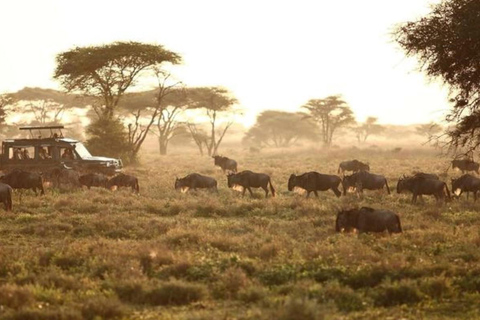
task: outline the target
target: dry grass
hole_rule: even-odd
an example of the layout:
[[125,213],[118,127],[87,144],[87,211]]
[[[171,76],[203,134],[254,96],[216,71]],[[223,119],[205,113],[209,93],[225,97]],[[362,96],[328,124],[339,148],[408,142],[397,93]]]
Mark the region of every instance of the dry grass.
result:
[[[141,166],[127,169],[139,178],[141,194],[137,196],[128,190],[111,191],[97,188],[67,192],[50,189],[45,197],[36,197],[32,194],[15,195],[13,213],[0,213],[0,319],[217,319],[324,319],[397,318],[468,319],[480,317],[480,258],[479,205],[462,199],[440,206],[426,196],[424,204],[411,205],[409,194],[397,194],[395,188],[398,177],[419,170],[441,174],[449,163],[426,150],[404,150],[394,153],[380,149],[275,151],[252,155],[228,151],[223,153],[236,159],[240,168],[270,174],[278,197],[265,199],[262,190],[254,190],[255,197],[244,196],[226,187],[226,178],[209,157],[200,158],[193,154],[178,154],[163,158],[155,155],[146,155]],[[338,198],[330,191],[320,193],[320,199],[286,191],[289,174],[310,171],[335,174],[340,161],[353,158],[368,161],[374,173],[381,173],[387,177],[392,193],[366,191],[362,199],[354,195]],[[337,209],[353,206],[367,206],[390,209],[400,214],[405,233],[396,236],[378,235],[336,234],[333,229]],[[176,192],[173,187],[175,177],[193,172],[214,176],[219,182],[219,194],[201,191]],[[446,179],[460,174],[451,171]]]

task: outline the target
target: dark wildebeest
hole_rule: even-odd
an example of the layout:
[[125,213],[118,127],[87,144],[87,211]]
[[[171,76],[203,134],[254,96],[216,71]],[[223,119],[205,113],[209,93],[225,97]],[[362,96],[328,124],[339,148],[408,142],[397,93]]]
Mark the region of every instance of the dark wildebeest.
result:
[[106,175],[98,173],[89,173],[83,175],[79,177],[79,181],[81,185],[87,186],[88,190],[92,187],[101,187],[106,188],[107,186],[108,178]]
[[45,178],[51,182],[53,187],[59,188],[63,185],[71,186],[79,188],[81,185],[79,181],[80,174],[76,171],[71,169],[61,168],[55,168],[46,174],[45,173]]
[[360,171],[349,176],[344,176],[342,183],[343,185],[343,194],[346,195],[347,190],[352,187],[356,189],[357,193],[363,193],[363,189],[372,190],[376,190],[383,189],[386,185],[387,193],[390,194],[390,189],[387,182],[386,178],[382,175],[373,174],[366,171]]
[[32,189],[38,196],[37,189],[41,190],[41,195],[45,195],[43,184],[43,180],[42,175],[34,172],[29,172],[21,170],[15,170],[11,172],[1,177],[0,176],[0,181],[7,184],[14,189]]
[[478,174],[479,174],[479,170],[480,164],[469,159],[464,159],[460,160],[453,160],[452,163],[452,167],[453,169],[457,168],[461,170],[463,174],[464,173],[470,171],[474,171]]
[[120,173],[114,177],[109,180],[106,185],[107,188],[110,189],[115,186],[118,188],[123,187],[131,187],[134,192],[139,193],[139,185],[138,180],[137,178],[133,176]]
[[193,173],[188,175],[183,178],[176,178],[175,183],[175,189],[184,192],[188,191],[190,189],[196,190],[198,188],[205,188],[210,189],[217,192],[217,181],[213,178],[206,176],[201,175],[197,173]]
[[474,196],[474,201],[476,201],[477,197],[477,193],[480,189],[480,179],[469,174],[466,174],[456,179],[452,179],[452,193],[459,197],[463,192],[467,192],[467,200],[468,198],[468,192],[473,192]]
[[228,170],[233,172],[236,173],[237,171],[237,162],[234,160],[227,157],[217,155],[215,156],[211,157],[214,158],[214,165],[217,166],[221,167],[224,173]]
[[7,211],[11,211],[12,209],[12,189],[9,185],[4,183],[0,183],[0,202],[2,202],[5,206],[5,210]]
[[335,229],[337,233],[343,231],[341,230],[350,231],[353,229],[357,229],[359,233],[370,232],[383,232],[387,230],[390,233],[401,233],[402,229],[399,216],[395,213],[389,210],[379,209],[375,209],[367,207],[363,207],[359,209],[343,210],[337,213]]
[[251,188],[262,188],[265,192],[267,198],[268,194],[268,185],[269,185],[273,197],[275,197],[275,189],[274,189],[269,175],[261,173],[255,173],[251,171],[247,170],[234,174],[229,174],[227,177],[228,183],[228,187],[232,188],[237,185],[243,187],[242,196],[246,195],[245,194],[245,190],[249,191],[253,198],[253,194]]
[[418,174],[411,177],[404,176],[399,179],[397,185],[397,193],[400,193],[404,191],[408,191],[413,192],[412,203],[416,203],[417,199],[417,196],[426,195],[433,195],[437,201],[441,200],[445,200],[445,196],[450,201],[450,193],[447,184],[444,182],[434,178],[428,178],[428,176]]
[[353,171],[354,173],[360,171],[368,171],[370,170],[370,166],[355,159],[355,160],[348,161],[344,161],[339,164],[338,172],[336,173],[343,173],[346,171]]
[[313,191],[317,198],[318,196],[317,191],[326,191],[330,189],[334,192],[337,197],[341,197],[341,193],[338,189],[338,187],[341,182],[341,178],[335,175],[331,175],[321,174],[317,172],[308,172],[301,175],[292,174],[288,181],[288,190],[291,191],[296,187],[299,187],[307,191],[307,199],[312,191]]

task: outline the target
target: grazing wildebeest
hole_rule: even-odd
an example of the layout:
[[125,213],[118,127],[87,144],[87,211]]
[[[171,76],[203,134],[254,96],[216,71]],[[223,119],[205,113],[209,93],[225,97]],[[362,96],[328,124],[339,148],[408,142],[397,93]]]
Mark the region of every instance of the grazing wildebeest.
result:
[[390,189],[387,182],[386,178],[382,175],[373,174],[366,171],[360,171],[349,176],[344,176],[342,183],[343,185],[343,193],[345,196],[347,191],[350,187],[354,187],[358,193],[363,193],[363,189],[372,190],[376,190],[383,189],[386,185],[387,193],[390,194]]
[[29,172],[21,170],[15,170],[11,172],[1,177],[0,176],[0,181],[7,184],[14,189],[32,189],[38,196],[37,189],[41,190],[41,195],[45,195],[43,184],[43,180],[42,175],[34,172]]
[[139,193],[139,185],[138,180],[137,178],[133,176],[121,173],[112,178],[107,182],[106,187],[110,189],[115,186],[118,188],[123,187],[131,187],[134,192]]
[[446,183],[437,179],[428,178],[427,176],[415,175],[410,177],[406,176],[401,177],[398,181],[397,186],[397,193],[400,193],[404,191],[408,191],[413,192],[412,203],[416,203],[417,199],[417,196],[426,195],[433,195],[437,201],[441,200],[445,200],[445,196],[450,201],[450,193],[448,187]]
[[251,171],[247,170],[237,173],[232,173],[227,175],[228,185],[229,188],[232,188],[236,185],[243,187],[242,196],[246,195],[245,194],[245,190],[249,191],[253,198],[253,194],[251,188],[262,188],[265,192],[265,196],[268,197],[268,185],[269,185],[273,197],[275,197],[275,189],[274,189],[269,175],[261,173],[255,173]]
[[71,186],[76,187],[81,187],[79,180],[80,174],[76,171],[72,169],[60,168],[55,168],[45,174],[45,179],[50,181],[54,187],[59,188],[63,185]]
[[359,209],[343,210],[337,213],[335,229],[337,233],[343,231],[341,230],[350,231],[353,229],[357,229],[359,233],[370,232],[383,232],[387,230],[390,233],[401,233],[402,229],[399,216],[395,213],[389,210],[379,209],[375,209],[367,207],[363,207]]
[[479,174],[479,170],[480,164],[469,159],[464,159],[460,160],[453,160],[452,163],[452,167],[453,169],[457,168],[461,170],[463,174],[464,173],[470,171],[474,171],[478,174]]
[[12,209],[12,189],[9,185],[4,183],[0,183],[0,202],[2,202],[5,206],[5,210],[7,211],[11,211]]
[[343,173],[346,171],[353,171],[354,173],[360,171],[367,171],[371,170],[369,164],[363,163],[355,159],[355,160],[348,161],[344,161],[339,164],[338,172],[336,173]]
[[108,178],[106,175],[98,173],[89,173],[83,175],[79,177],[79,181],[81,185],[87,186],[88,190],[92,187],[101,187],[106,188],[107,186]]
[[313,191],[317,198],[318,196],[317,191],[326,191],[330,189],[334,192],[337,197],[341,197],[341,193],[338,189],[338,187],[341,182],[341,178],[335,175],[331,175],[321,174],[317,172],[308,172],[301,175],[292,174],[288,181],[288,190],[291,191],[296,187],[299,187],[307,191],[307,199],[312,191]]
[[473,192],[474,196],[474,201],[476,201],[477,197],[477,193],[480,189],[480,179],[469,174],[466,174],[456,179],[452,179],[452,193],[459,197],[463,192],[467,192],[467,200],[468,198],[468,192]]
[[228,170],[236,173],[237,171],[237,162],[234,160],[227,157],[217,155],[212,157],[213,159],[214,157],[214,165],[217,166],[221,167],[224,173]]
[[205,188],[210,189],[217,192],[217,181],[213,178],[206,176],[201,175],[197,173],[193,173],[188,175],[183,178],[176,178],[175,183],[175,190],[187,191],[191,189],[195,190],[198,188]]

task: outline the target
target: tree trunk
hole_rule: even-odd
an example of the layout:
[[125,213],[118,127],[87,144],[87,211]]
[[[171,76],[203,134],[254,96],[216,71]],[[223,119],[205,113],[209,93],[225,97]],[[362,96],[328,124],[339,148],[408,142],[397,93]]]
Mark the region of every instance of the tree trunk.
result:
[[169,141],[160,137],[158,138],[159,146],[159,151],[160,155],[167,155],[168,142]]

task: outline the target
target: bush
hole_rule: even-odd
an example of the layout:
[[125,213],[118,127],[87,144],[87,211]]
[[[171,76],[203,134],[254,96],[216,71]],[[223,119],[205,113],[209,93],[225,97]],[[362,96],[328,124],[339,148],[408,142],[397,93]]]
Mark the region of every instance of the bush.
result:
[[23,309],[6,315],[2,317],[2,319],[9,320],[82,320],[84,319],[78,310],[73,309],[69,308],[61,308],[63,309],[53,310],[31,309]]
[[131,161],[130,156],[131,148],[128,141],[128,137],[122,122],[118,119],[100,119],[88,125],[86,132],[90,137],[86,143],[88,150],[94,155],[104,156],[117,158],[121,158],[125,164]]
[[321,308],[315,300],[308,299],[302,298],[289,298],[282,307],[275,318],[281,320],[316,320],[323,319],[324,315],[320,311]]
[[19,287],[15,285],[6,284],[0,287],[0,305],[15,309],[18,309],[28,305],[32,304],[34,300],[34,296],[27,288],[23,287]]
[[160,284],[159,288],[155,288],[146,293],[145,299],[147,303],[155,306],[158,305],[186,305],[203,299],[206,293],[205,287],[197,284],[193,284],[177,280],[173,280],[168,282]]
[[126,313],[125,308],[120,303],[117,299],[104,297],[95,297],[83,303],[81,312],[84,318],[88,320],[98,319],[102,319],[106,320],[111,319],[119,319],[123,317]]
[[419,303],[422,299],[422,295],[420,291],[416,285],[413,281],[399,281],[401,282],[390,283],[386,283],[379,286],[373,295],[374,303],[377,306],[388,307],[405,304],[409,305]]

